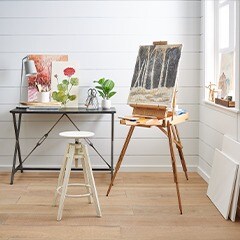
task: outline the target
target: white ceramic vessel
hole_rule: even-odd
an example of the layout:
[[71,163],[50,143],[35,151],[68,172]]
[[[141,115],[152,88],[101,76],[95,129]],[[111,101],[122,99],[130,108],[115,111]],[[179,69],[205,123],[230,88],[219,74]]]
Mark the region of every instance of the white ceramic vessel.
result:
[[37,94],[37,98],[38,102],[42,102],[47,103],[45,102],[50,102],[50,92],[38,92]]
[[102,108],[105,109],[110,109],[111,107],[111,100],[107,99],[102,99]]

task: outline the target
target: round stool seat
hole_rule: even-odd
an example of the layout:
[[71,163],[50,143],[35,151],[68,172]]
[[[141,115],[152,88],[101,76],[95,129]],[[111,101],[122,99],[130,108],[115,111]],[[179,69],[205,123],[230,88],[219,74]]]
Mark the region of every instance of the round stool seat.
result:
[[83,131],[64,131],[66,132],[62,132],[58,134],[63,137],[77,139],[82,138],[86,138],[94,136],[94,133],[93,132]]

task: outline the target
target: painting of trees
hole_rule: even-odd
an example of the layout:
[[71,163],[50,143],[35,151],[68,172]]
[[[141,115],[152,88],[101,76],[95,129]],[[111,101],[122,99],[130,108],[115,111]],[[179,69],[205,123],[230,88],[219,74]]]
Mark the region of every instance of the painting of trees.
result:
[[168,105],[170,104],[176,81],[178,66],[179,61],[181,54],[182,45],[151,45],[147,46],[140,46],[135,66],[134,74],[133,75],[128,103],[130,104],[139,103],[141,104]]

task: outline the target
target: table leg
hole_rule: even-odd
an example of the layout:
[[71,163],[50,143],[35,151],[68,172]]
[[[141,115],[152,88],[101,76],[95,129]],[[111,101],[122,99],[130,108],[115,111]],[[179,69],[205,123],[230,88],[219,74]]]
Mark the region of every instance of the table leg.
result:
[[113,168],[114,162],[114,115],[112,112],[111,117],[111,179],[113,179],[113,170],[114,166]]
[[19,140],[20,130],[21,124],[22,114],[19,114],[18,125],[18,156],[21,172],[22,174],[23,172],[23,164],[21,155],[20,144]]
[[21,122],[22,114],[20,113],[17,121],[15,112],[14,114],[13,112],[13,121],[15,133],[15,147],[13,159],[13,163],[11,177],[10,184],[13,184],[14,179],[14,175],[16,172],[16,164],[17,154],[18,156],[19,162],[19,166],[21,170],[22,173],[23,171],[23,170],[21,154],[19,140],[19,136],[20,132]]

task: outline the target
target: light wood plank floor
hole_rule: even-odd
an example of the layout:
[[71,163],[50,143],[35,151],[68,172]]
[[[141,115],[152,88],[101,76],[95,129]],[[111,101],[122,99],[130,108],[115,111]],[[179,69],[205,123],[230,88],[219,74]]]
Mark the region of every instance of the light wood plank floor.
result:
[[[171,173],[119,173],[109,198],[105,196],[109,182],[109,173],[94,173],[98,190],[103,217],[99,218],[95,217],[94,206],[88,204],[86,199],[66,199],[62,222],[56,222],[57,208],[51,206],[58,173],[28,173],[17,173],[14,185],[9,186],[9,173],[0,173],[0,239],[30,240],[64,239],[68,240],[73,239],[97,239],[101,240],[110,239],[129,239],[133,240],[154,239],[203,240],[240,240],[240,222],[225,221],[206,196],[207,185],[197,173],[190,173],[190,180],[186,181],[182,173],[180,175],[180,191],[182,196],[183,210],[183,215],[179,214],[175,187]],[[74,172],[71,176],[71,181],[75,182],[83,179],[82,174]],[[81,192],[85,189],[70,189],[71,193]]]

